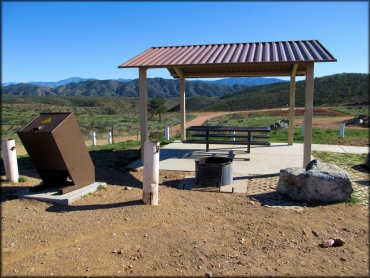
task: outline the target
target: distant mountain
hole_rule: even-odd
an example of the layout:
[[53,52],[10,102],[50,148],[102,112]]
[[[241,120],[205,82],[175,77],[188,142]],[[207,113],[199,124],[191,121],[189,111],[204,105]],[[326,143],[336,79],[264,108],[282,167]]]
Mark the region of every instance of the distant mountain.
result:
[[42,86],[52,88],[50,87],[55,87],[67,84],[74,82],[81,82],[89,80],[94,78],[87,79],[85,78],[76,77],[72,77],[70,78],[69,78],[55,82],[38,82],[36,81],[24,83],[13,82],[7,83],[2,83],[2,86],[14,85],[19,84],[29,84]]
[[286,82],[288,81],[276,78],[255,77],[234,77],[232,78],[225,78],[212,81],[206,81],[204,82],[210,83],[214,83],[226,85],[233,85],[238,84],[250,86],[256,86],[270,84],[281,82]]
[[[75,83],[75,82],[56,87],[47,87],[24,83],[2,87],[2,94],[21,95],[28,95],[47,96],[51,95],[60,96],[111,96],[134,97],[139,97],[139,80],[135,79],[128,82],[123,82],[116,80],[89,80],[82,82]],[[232,86],[195,81],[190,82],[186,81],[186,96],[189,97],[199,96],[220,97],[228,93],[242,90],[249,87],[245,85],[239,85],[237,84]],[[161,97],[166,98],[179,97],[179,80],[172,79],[152,78],[147,78],[148,96],[151,97]]]
[[[251,87],[246,85],[236,84],[231,86],[222,84],[197,81],[186,81],[187,111],[231,111],[280,107],[286,107],[289,102],[289,81]],[[2,87],[2,95],[8,95],[57,96],[106,96],[139,97],[139,79],[126,82],[115,80],[89,80],[82,82],[74,82],[56,87],[47,87],[24,83]],[[315,78],[314,87],[314,105],[369,105],[369,74],[345,73]],[[180,85],[177,79],[147,78],[148,97],[178,98]],[[305,81],[297,81],[296,86],[296,106],[304,106],[304,99]],[[174,110],[180,108],[175,106]]]
[[[225,78],[212,81],[196,80],[187,80],[190,82],[201,82],[218,84],[231,86],[239,84],[240,85],[255,86],[275,83],[282,82],[287,82],[281,79],[275,78],[253,77],[237,77],[235,78]],[[88,78],[73,77],[65,79],[55,82],[43,82],[39,81],[35,82],[27,82],[24,84],[31,84],[51,88],[69,84],[70,83],[76,83],[83,82],[89,80],[99,80],[94,78]],[[2,86],[14,85],[24,83],[22,82],[11,82],[7,83],[2,83]],[[117,79],[111,79],[116,80],[123,82],[130,82],[134,79],[128,79],[121,78]]]

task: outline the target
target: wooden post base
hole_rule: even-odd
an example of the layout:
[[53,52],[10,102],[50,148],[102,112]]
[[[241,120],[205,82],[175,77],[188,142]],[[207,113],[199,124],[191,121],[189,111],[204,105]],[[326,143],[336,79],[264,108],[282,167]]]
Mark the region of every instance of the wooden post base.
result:
[[158,205],[158,192],[147,192],[143,191],[143,201],[145,204],[152,205]]

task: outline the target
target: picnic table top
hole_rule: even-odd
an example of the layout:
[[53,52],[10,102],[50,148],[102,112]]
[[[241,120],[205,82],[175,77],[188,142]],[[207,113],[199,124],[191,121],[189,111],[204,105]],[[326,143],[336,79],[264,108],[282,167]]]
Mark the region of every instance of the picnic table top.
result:
[[192,131],[235,131],[254,132],[268,132],[270,131],[270,127],[258,127],[254,126],[248,127],[225,126],[190,126],[185,130]]

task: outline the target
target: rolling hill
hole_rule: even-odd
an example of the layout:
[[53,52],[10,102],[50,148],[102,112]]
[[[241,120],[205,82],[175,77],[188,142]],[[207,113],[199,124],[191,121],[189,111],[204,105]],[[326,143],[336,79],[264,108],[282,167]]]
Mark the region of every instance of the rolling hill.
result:
[[[24,83],[18,84],[13,84],[3,87],[2,88],[2,94],[7,95],[12,95],[59,96],[110,96],[133,97],[139,97],[139,80],[136,79],[128,82],[124,82],[116,80],[89,80],[82,82],[73,82],[53,88]],[[228,93],[243,90],[249,86],[236,84],[231,86],[213,83],[209,83],[198,81],[187,82],[186,83],[186,96],[189,97],[199,96],[220,97]],[[148,78],[147,83],[149,97],[159,97],[168,98],[179,97],[179,80],[161,79],[163,78]]]
[[[218,99],[203,97],[198,97],[186,100],[186,105],[187,111],[236,111],[252,109],[259,109],[281,107],[286,107],[289,103],[289,96],[290,86],[289,82],[281,82],[272,84],[252,87],[236,92],[232,92],[223,96]],[[369,74],[343,73],[345,74],[339,74],[315,78],[314,83],[314,106],[326,105],[330,106],[339,105],[369,105]],[[296,106],[304,106],[304,101],[305,81],[300,81],[296,83]],[[179,105],[171,109],[174,111],[179,110]]]
[[[236,84],[232,86],[220,84],[197,81],[186,81],[187,111],[230,111],[279,107],[287,107],[289,100],[289,82],[283,82],[251,87],[244,85]],[[108,96],[119,97],[138,97],[139,93],[139,81],[136,79],[128,82],[123,82],[116,80],[89,80],[82,82],[74,82],[53,88],[24,83],[2,87],[2,94],[7,95],[30,96],[97,96],[104,97]],[[369,74],[345,73],[315,78],[315,86],[314,105],[368,105],[369,101]],[[179,81],[174,79],[148,78],[148,96],[152,97],[175,98],[179,98]],[[305,81],[300,81],[296,83],[296,106],[304,106],[304,99]],[[175,106],[172,110],[178,110],[179,106]]]

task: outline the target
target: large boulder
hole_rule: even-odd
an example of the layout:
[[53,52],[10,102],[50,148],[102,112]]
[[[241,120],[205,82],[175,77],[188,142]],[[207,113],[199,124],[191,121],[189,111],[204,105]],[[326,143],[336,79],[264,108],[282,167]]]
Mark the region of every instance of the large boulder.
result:
[[370,170],[370,152],[369,152],[366,157],[366,159],[365,163],[368,169]]
[[308,202],[328,202],[326,203],[346,201],[350,199],[353,190],[350,178],[347,172],[343,170],[336,165],[335,164],[323,163],[313,160],[308,164],[306,168],[301,168],[297,167],[284,169],[280,170],[280,176],[278,184],[277,191],[283,194],[287,194],[293,199],[297,201]]

